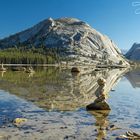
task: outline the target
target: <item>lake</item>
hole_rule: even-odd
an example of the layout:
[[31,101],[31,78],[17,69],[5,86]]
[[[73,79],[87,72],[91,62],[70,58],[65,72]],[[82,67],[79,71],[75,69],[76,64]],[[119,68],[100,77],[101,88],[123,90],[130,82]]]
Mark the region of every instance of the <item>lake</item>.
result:
[[[114,139],[118,136],[123,134],[129,130],[139,133],[140,127],[140,70],[138,69],[130,71],[123,69],[105,69],[96,71],[85,68],[80,74],[73,73],[73,75],[69,69],[65,69],[54,67],[46,67],[42,68],[36,68],[34,74],[31,74],[20,71],[21,72],[14,72],[9,70],[6,72],[0,72],[0,139],[21,140],[61,140],[65,139],[88,140],[95,139],[100,140],[105,139],[109,140]],[[107,101],[111,109],[110,111],[87,111],[86,106],[91,103],[96,99],[95,93],[98,87],[97,80],[102,77],[106,80],[106,85],[105,92],[108,93],[108,97]],[[28,120],[22,124],[17,126],[12,122],[16,118],[25,118]]]

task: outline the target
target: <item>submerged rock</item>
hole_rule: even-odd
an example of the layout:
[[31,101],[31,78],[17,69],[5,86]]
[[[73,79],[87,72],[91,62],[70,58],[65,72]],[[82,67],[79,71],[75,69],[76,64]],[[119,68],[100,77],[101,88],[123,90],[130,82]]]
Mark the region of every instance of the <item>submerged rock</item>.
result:
[[17,126],[27,121],[27,119],[25,118],[16,118],[13,122],[13,124]]

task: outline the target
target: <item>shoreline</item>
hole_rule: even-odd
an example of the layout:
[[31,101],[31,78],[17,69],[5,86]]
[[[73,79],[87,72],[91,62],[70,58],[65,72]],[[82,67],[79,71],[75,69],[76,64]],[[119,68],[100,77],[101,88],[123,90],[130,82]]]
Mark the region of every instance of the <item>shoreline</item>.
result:
[[[52,66],[53,67],[69,67],[67,68],[71,67],[69,68],[76,67],[87,67],[98,68],[96,69],[100,68],[98,69],[110,68],[114,68],[112,69],[117,68],[128,68],[127,64],[126,66],[120,65],[78,65],[74,64],[76,65],[71,65],[57,64],[3,64],[3,67],[4,66],[8,66],[8,67],[12,66],[19,67],[17,66],[21,67],[26,66],[28,67],[29,66],[44,67]],[[2,65],[2,64],[0,64],[1,67]]]

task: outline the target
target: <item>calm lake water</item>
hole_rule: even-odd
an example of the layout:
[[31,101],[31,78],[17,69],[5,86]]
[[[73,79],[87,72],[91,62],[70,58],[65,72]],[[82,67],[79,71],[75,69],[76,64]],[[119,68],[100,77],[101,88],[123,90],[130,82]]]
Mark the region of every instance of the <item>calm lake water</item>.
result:
[[[34,74],[30,74],[23,72],[14,72],[9,70],[5,73],[1,72],[0,83],[0,139],[21,140],[30,140],[34,139],[39,140],[61,140],[66,139],[87,140],[96,139],[100,140],[104,139],[111,140],[115,139],[116,137],[125,133],[126,131],[131,130],[139,133],[140,131],[140,70],[134,70],[128,73],[127,70],[119,69],[110,70],[94,71],[87,69],[83,70],[81,74],[71,74],[70,70],[66,69],[61,69],[52,67],[48,67],[40,70],[39,67]],[[111,111],[87,111],[86,106],[91,103],[96,99],[95,93],[98,87],[97,80],[101,77],[105,78],[107,82],[106,85],[105,92],[108,93],[108,97],[107,101],[111,107]],[[13,125],[13,120],[16,118],[26,118],[28,121],[18,126]]]

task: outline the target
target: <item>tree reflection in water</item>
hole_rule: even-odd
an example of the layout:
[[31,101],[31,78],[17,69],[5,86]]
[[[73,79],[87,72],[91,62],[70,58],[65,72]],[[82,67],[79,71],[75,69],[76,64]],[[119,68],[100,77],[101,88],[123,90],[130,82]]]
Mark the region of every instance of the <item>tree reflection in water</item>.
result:
[[61,69],[54,67],[48,67],[46,70],[42,69],[36,70],[35,74],[33,75],[27,75],[29,74],[22,71],[20,72],[13,72],[9,70],[5,73],[4,72],[4,76],[0,78],[0,88],[3,90],[9,91],[10,93],[25,99],[29,101],[31,101],[38,106],[47,110],[56,110],[65,111],[76,110],[80,108],[85,107],[93,102],[97,98],[95,94],[97,91],[98,87],[97,80],[102,77],[106,80],[106,85],[104,91],[106,93],[108,93],[117,82],[121,76],[125,73],[125,69],[122,70],[118,69],[107,69],[99,71],[90,70],[90,69],[83,70],[83,72],[77,74],[75,73],[71,74],[70,70],[66,69],[61,70]]

